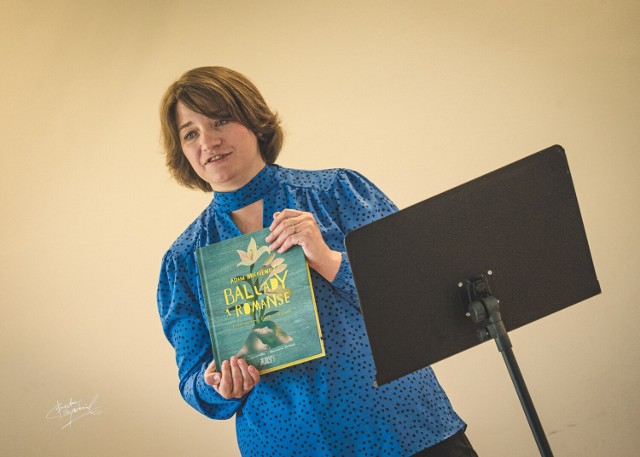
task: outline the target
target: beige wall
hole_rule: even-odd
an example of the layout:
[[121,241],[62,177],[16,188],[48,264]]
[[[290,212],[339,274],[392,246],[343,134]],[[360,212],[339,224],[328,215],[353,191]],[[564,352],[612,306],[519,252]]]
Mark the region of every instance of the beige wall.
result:
[[[186,69],[211,64],[230,66],[250,76],[282,116],[289,137],[279,163],[302,168],[349,167],[362,171],[404,207],[558,142],[566,148],[603,294],[513,333],[514,348],[556,456],[636,456],[639,445],[638,274],[640,107],[640,4],[636,1],[325,1],[43,1],[5,0],[0,17],[0,124],[3,134],[1,261],[0,454],[10,456],[237,455],[232,421],[216,423],[196,414],[179,397],[172,351],[161,332],[155,301],[156,280],[163,251],[208,202],[209,196],[181,189],[167,178],[158,141],[157,105],[164,88]],[[469,434],[482,456],[538,455],[500,355],[491,342],[435,366],[457,410],[470,423]],[[88,401],[95,396],[103,414],[84,417],[63,430],[64,420],[45,418],[57,402]]]

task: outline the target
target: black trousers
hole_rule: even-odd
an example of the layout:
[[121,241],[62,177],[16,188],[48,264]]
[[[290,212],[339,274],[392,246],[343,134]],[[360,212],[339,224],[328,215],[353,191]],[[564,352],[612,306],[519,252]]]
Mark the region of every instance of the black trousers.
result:
[[477,453],[476,453],[465,434],[464,430],[461,431],[447,439],[414,455],[414,457],[478,457]]

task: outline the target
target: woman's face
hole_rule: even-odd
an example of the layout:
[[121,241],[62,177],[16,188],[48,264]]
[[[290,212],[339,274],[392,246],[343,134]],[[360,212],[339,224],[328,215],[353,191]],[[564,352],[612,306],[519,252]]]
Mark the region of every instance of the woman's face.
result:
[[178,101],[176,108],[176,120],[182,149],[190,164],[198,176],[210,184],[213,190],[217,192],[226,192],[239,189],[247,183],[264,167],[265,163],[260,153],[256,136],[247,128],[238,122],[221,119],[212,119],[191,110]]

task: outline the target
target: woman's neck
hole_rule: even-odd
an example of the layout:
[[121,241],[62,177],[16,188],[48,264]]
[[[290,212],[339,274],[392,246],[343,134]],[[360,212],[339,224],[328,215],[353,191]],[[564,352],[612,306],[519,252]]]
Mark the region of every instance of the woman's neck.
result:
[[263,228],[263,210],[264,204],[262,199],[257,201],[237,210],[231,212],[231,218],[242,234],[250,233],[259,230]]

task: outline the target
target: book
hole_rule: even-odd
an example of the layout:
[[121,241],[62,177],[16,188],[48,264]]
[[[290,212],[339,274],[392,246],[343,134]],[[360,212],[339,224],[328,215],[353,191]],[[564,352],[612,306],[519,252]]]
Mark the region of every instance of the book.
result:
[[266,228],[261,230],[209,245],[195,250],[214,358],[218,366],[235,355],[244,359],[264,374],[324,356],[325,352],[308,265],[301,246],[294,246],[282,254],[270,251],[265,239],[271,232]]

